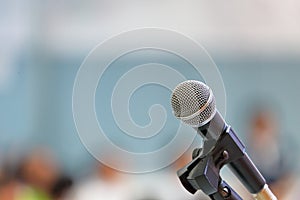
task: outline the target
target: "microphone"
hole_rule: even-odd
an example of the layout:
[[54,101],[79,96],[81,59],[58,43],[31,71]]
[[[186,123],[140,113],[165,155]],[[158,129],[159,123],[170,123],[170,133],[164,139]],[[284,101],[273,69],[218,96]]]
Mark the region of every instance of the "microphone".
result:
[[[227,130],[234,136],[234,141],[241,151],[240,158],[233,160],[228,163],[230,169],[234,173],[251,194],[252,193],[257,200],[278,200],[276,198],[268,187],[265,180],[245,151],[245,147],[244,145],[235,134],[233,130],[225,121],[217,109],[215,98],[211,89],[205,84],[199,81],[193,80],[189,80],[183,82],[176,86],[172,93],[171,102],[174,116],[184,122],[184,123],[193,127],[202,137],[204,141],[209,141],[207,145],[202,150],[202,155],[207,155],[215,148],[218,141]],[[235,149],[228,154],[230,158],[230,153],[235,154]]]

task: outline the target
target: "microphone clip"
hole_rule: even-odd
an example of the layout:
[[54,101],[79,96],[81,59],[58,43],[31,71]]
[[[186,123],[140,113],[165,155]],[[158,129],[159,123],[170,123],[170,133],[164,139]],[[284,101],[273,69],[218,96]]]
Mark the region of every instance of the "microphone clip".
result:
[[[220,171],[223,166],[243,157],[245,153],[245,148],[244,144],[240,141],[233,131],[230,126],[226,126],[224,130],[219,139],[215,142],[216,141],[205,140],[203,147],[199,149],[195,149],[192,156],[193,160],[188,164],[177,172],[177,174],[182,184],[186,190],[193,194],[200,190],[201,190],[213,200],[241,200],[242,198],[222,179],[220,175]],[[212,143],[216,143],[212,149],[211,147]]]

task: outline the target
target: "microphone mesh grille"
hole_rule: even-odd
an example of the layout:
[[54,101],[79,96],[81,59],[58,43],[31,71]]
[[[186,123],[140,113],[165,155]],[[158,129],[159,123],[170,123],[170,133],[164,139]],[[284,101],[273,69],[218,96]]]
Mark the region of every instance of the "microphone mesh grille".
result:
[[[202,123],[207,123],[207,120],[210,120],[216,111],[215,99],[209,87],[203,83],[199,81],[192,80],[188,80],[179,84],[174,90],[172,94],[171,101],[172,106],[175,117],[179,118],[183,117],[187,117],[197,112],[206,105],[206,107],[204,110],[194,117],[190,119],[182,120],[184,122],[192,126],[200,126],[204,124]],[[209,103],[209,97],[211,98]]]

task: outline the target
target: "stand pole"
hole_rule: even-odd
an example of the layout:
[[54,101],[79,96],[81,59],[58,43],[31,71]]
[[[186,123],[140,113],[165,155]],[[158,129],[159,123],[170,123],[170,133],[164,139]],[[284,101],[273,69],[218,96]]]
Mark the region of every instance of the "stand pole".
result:
[[262,190],[257,194],[254,195],[254,198],[257,200],[277,200],[276,196],[275,196],[269,188],[267,184],[266,184]]

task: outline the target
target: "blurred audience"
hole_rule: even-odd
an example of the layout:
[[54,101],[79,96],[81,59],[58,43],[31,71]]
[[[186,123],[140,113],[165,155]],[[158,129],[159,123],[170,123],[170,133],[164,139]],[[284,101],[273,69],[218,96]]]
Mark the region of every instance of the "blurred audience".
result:
[[119,172],[102,164],[97,164],[93,174],[85,180],[80,181],[74,188],[73,192],[70,199],[75,200],[86,200],[84,199],[95,200],[103,199],[112,200],[179,200],[208,199],[204,194],[200,192],[196,195],[189,194],[181,184],[177,176],[176,171],[192,160],[190,154],[185,154],[176,162],[170,166],[155,172],[143,174],[128,174]]
[[[97,163],[89,176],[81,177],[73,187],[73,179],[65,175],[49,150],[42,149],[38,148],[22,157],[17,166],[16,163],[9,160],[2,159],[0,163],[0,200],[97,200],[101,199],[110,200],[181,200],[210,199],[200,191],[193,195],[188,193],[181,184],[177,176],[176,172],[191,161],[191,152],[186,153],[174,163],[170,166],[156,172],[144,174],[128,174],[117,171],[103,164]],[[283,155],[282,146],[283,141],[279,139],[280,132],[279,123],[276,117],[272,111],[265,109],[259,109],[252,115],[249,132],[249,151],[253,160],[266,179],[272,189],[279,199],[284,200],[297,199],[300,194],[297,188],[298,185],[294,184],[295,180],[291,163],[286,155]],[[234,180],[232,185],[239,194],[244,194],[243,197],[251,198],[247,192],[241,188],[241,184],[236,185],[237,181],[232,174],[225,178],[226,181]]]
[[14,200],[16,199],[16,195],[19,188],[19,185],[15,178],[14,178],[10,172],[9,168],[6,168],[6,166],[0,166],[0,199],[3,200]]
[[52,196],[54,200],[65,200],[70,198],[67,198],[72,187],[73,183],[73,182],[71,178],[67,176],[60,176],[54,183],[51,192]]
[[51,198],[50,196],[52,187],[57,178],[58,180],[59,172],[58,167],[51,154],[41,149],[34,151],[29,155],[24,158],[20,165],[18,173],[20,180],[25,184],[29,186],[24,188],[21,195],[21,199],[29,200],[30,199],[50,200]]
[[72,180],[64,175],[59,169],[58,165],[53,158],[49,152],[42,149],[38,149],[33,151],[21,159],[19,166],[13,166],[8,160],[3,162],[0,168],[0,199],[3,200],[63,200],[67,194],[68,189],[70,189],[72,185]]
[[130,181],[125,178],[123,174],[117,171],[102,164],[98,163],[92,174],[84,180],[80,181],[75,187],[71,196],[70,199],[75,200],[86,200],[84,199],[93,200],[105,199],[114,200],[125,200],[129,198],[130,186]]

